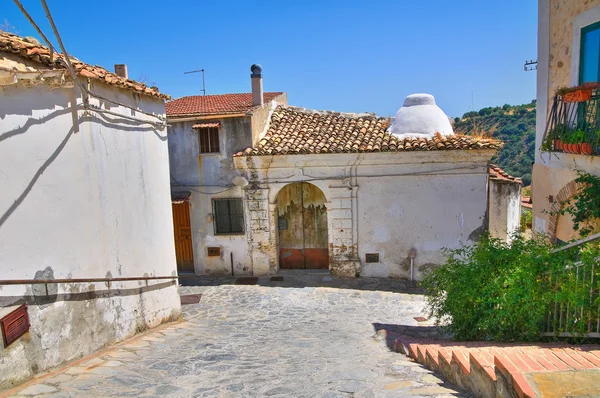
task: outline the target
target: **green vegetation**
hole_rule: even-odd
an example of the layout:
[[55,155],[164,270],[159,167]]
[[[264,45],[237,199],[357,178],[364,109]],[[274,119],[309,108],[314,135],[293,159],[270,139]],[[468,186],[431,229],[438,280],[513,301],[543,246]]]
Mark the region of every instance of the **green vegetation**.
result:
[[487,107],[480,110],[465,113],[461,119],[455,122],[454,128],[456,133],[472,135],[481,135],[493,137],[504,142],[504,146],[492,160],[511,175],[522,178],[524,185],[529,185],[531,181],[532,164],[534,159],[536,114],[535,109],[535,100],[528,104],[513,106],[506,104],[501,107]]
[[[524,341],[537,340],[546,325],[548,312],[555,308],[554,302],[561,303],[563,308],[571,307],[570,314],[563,317],[562,325],[552,322],[554,333],[568,331],[577,335],[594,330],[598,316],[597,312],[600,299],[597,293],[600,286],[600,267],[594,267],[600,252],[600,248],[597,243],[590,243],[582,250],[578,247],[552,254],[554,247],[545,240],[527,240],[518,234],[510,245],[503,241],[485,236],[474,246],[465,246],[456,250],[449,250],[447,263],[429,272],[422,284],[425,288],[431,314],[458,340],[479,340]],[[585,268],[586,278],[577,277],[578,273],[576,267],[565,265],[573,265],[580,260],[579,274]]]

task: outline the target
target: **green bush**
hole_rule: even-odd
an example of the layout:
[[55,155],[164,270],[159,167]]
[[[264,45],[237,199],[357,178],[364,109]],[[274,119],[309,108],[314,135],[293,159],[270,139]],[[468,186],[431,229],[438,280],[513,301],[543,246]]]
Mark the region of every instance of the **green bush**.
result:
[[445,264],[432,270],[425,278],[422,284],[425,289],[431,314],[458,340],[478,340],[525,341],[539,339],[539,334],[543,328],[547,311],[556,296],[550,282],[550,271],[554,269],[564,269],[567,253],[551,254],[552,246],[544,240],[527,240],[520,235],[515,237],[511,245],[499,240],[485,236],[475,245],[447,251],[448,260]]

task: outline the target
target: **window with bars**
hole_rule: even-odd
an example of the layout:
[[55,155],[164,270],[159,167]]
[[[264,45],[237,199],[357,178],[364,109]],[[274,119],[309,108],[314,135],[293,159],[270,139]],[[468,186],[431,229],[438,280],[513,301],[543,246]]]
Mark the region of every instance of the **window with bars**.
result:
[[219,127],[203,127],[198,129],[199,139],[200,153],[216,153],[220,152],[219,143]]
[[231,234],[244,234],[244,228],[243,203],[241,198],[233,198],[231,199],[213,199],[213,220],[216,235]]

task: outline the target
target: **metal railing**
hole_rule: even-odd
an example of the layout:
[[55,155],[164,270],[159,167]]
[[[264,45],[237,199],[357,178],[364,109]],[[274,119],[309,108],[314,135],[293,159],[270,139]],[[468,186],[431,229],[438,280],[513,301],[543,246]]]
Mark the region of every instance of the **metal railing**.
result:
[[581,102],[567,102],[559,95],[555,96],[553,102],[549,115],[543,140],[542,150],[557,152],[574,153],[588,155],[600,155],[600,90],[593,90],[591,98],[589,100]]
[[[600,338],[600,266],[594,262],[586,264],[577,261],[565,266],[563,271],[547,274],[549,284],[555,297],[554,302],[548,309],[544,331],[541,336],[570,337]],[[600,239],[600,234],[596,234],[554,250],[555,253],[567,250]]]

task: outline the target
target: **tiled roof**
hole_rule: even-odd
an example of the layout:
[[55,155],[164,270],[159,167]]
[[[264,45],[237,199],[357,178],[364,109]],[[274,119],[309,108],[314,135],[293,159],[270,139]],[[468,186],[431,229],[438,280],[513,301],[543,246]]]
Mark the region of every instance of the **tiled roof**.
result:
[[[6,32],[0,30],[0,53],[11,53],[54,69],[67,69],[64,55],[59,53],[55,53],[52,61],[50,57],[51,52],[46,46],[42,45],[34,39],[22,37]],[[157,87],[147,87],[145,84],[121,77],[99,66],[93,66],[80,61],[74,57],[70,57],[71,62],[78,75],[89,78],[99,80],[107,84],[135,91],[144,94],[164,99],[170,99],[170,95],[161,94]]]
[[521,206],[525,208],[532,209],[532,201],[530,196],[522,196],[521,199]]
[[516,177],[511,176],[502,169],[496,165],[494,164],[490,164],[490,170],[489,168],[490,175],[490,179],[501,181],[511,182],[522,183],[521,179]]
[[196,129],[197,128],[216,128],[220,126],[220,122],[213,122],[211,123],[198,123],[193,125],[192,128]]
[[237,153],[236,156],[253,155],[296,154],[325,153],[366,152],[430,151],[435,150],[494,149],[501,149],[502,143],[495,140],[475,138],[471,136],[456,135],[444,137],[439,134],[430,139],[417,138],[407,139],[399,139],[388,132],[389,119],[378,117],[372,114],[350,114],[331,112],[313,111],[294,107],[278,106],[271,116],[269,128],[263,139],[253,148],[249,148],[242,152]]
[[[228,94],[199,96],[189,96],[176,99],[166,103],[166,110],[167,116],[196,115],[200,116],[209,115],[219,115],[243,113],[247,112],[253,107],[252,102],[252,93],[238,93],[236,94]],[[264,102],[270,102],[276,97],[283,94],[282,92],[268,92],[263,94]]]

